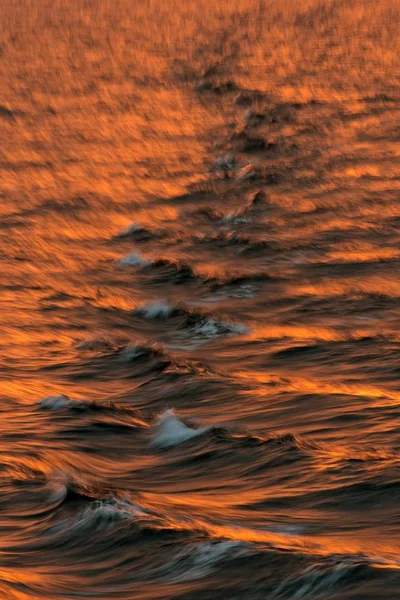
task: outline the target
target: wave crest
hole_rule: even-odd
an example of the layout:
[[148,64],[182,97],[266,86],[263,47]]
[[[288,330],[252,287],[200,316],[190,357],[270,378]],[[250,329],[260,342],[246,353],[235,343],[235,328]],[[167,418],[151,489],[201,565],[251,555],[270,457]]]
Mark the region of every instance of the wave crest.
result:
[[173,447],[196,437],[201,436],[213,429],[213,426],[200,427],[196,429],[188,426],[178,417],[173,409],[168,409],[159,416],[155,428],[155,435],[152,442],[152,446],[162,449]]

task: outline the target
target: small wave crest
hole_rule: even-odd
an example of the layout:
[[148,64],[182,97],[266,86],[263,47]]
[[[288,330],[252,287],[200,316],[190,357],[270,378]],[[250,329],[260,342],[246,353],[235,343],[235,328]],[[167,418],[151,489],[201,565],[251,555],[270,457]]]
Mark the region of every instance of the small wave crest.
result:
[[166,319],[174,315],[178,314],[178,309],[164,301],[160,301],[156,302],[150,302],[141,307],[138,307],[135,311],[137,315],[149,320]]
[[125,256],[119,260],[119,266],[134,266],[142,268],[146,267],[151,265],[151,260],[144,258],[139,252],[135,252]]
[[209,339],[215,338],[221,335],[243,335],[248,332],[248,328],[244,325],[237,323],[222,321],[212,318],[200,316],[198,319],[188,319],[193,329],[194,334],[202,336]]
[[156,270],[155,280],[161,282],[170,282],[178,284],[188,282],[188,281],[197,279],[200,277],[194,273],[193,269],[189,264],[170,258],[160,258],[153,261],[151,265],[154,270]]
[[141,412],[129,406],[108,402],[100,403],[95,401],[71,399],[67,396],[62,395],[58,396],[51,396],[44,398],[36,403],[36,407],[42,410],[55,411],[61,411],[68,409],[73,413],[88,412],[102,414],[107,418],[105,424],[115,425],[115,422],[108,419],[108,416],[112,415],[116,416],[123,417],[130,428],[147,428],[148,424],[143,418]]
[[163,352],[161,346],[151,343],[130,342],[125,346],[118,350],[118,356],[122,361],[126,362],[130,362],[141,359],[154,357],[155,358],[163,356]]
[[166,568],[168,581],[179,582],[192,580],[203,577],[213,572],[220,562],[226,560],[231,560],[248,554],[250,545],[247,542],[218,540],[204,543],[192,546],[179,553],[177,557]]
[[87,531],[92,533],[96,530],[107,528],[118,522],[125,521],[132,521],[146,515],[145,511],[128,497],[122,497],[120,498],[110,495],[102,499],[97,499],[85,504],[81,510],[76,510],[76,505],[69,518],[62,520],[50,530],[51,534],[61,536],[64,544],[66,531],[71,536]]
[[151,446],[163,449],[173,447],[196,437],[203,435],[213,429],[213,426],[208,426],[196,428],[190,427],[187,425],[178,417],[173,409],[168,409],[159,416],[155,426],[155,435]]
[[169,257],[163,258],[164,257],[153,259],[147,258],[138,252],[134,252],[123,257],[119,261],[119,266],[137,267],[146,272],[152,274],[152,277],[155,282],[180,284],[189,282],[191,280],[195,280],[200,277],[194,272],[192,267],[187,263]]
[[179,342],[190,343],[204,343],[204,341],[222,336],[245,335],[249,330],[246,325],[204,314],[197,310],[193,310],[177,305],[170,305],[164,301],[160,301],[147,304],[136,309],[135,313],[142,318],[149,320],[166,320],[172,318],[180,319],[178,326],[180,330],[177,335]]
[[43,409],[48,410],[57,410],[65,408],[78,407],[86,407],[90,404],[86,401],[80,401],[72,399],[67,396],[63,395],[56,395],[54,396],[49,396],[44,398],[38,402],[38,406]]
[[147,229],[139,224],[134,222],[122,230],[117,234],[117,237],[120,238],[133,237],[143,239],[148,239],[152,237],[152,233]]
[[144,509],[127,497],[118,498],[111,495],[101,500],[97,500],[90,505],[86,510],[84,515],[86,519],[91,520],[106,520],[104,521],[114,520],[131,519],[137,516],[142,516],[146,514]]
[[338,588],[351,585],[365,577],[366,571],[370,568],[366,562],[361,560],[356,561],[352,558],[345,559],[340,560],[333,559],[324,563],[318,563],[310,565],[300,572],[285,579],[269,597],[279,599],[294,598],[298,599],[319,598],[324,598],[338,591]]

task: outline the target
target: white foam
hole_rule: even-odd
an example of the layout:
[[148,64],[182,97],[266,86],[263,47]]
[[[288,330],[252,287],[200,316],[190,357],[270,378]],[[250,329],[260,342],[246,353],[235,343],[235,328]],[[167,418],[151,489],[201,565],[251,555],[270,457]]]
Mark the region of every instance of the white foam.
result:
[[215,340],[222,336],[229,337],[237,335],[243,335],[248,333],[249,329],[246,325],[222,321],[213,318],[199,317],[199,319],[193,323],[188,325],[186,329],[182,331],[178,331],[173,342],[168,344],[169,349],[192,349],[207,343],[210,340]]
[[243,284],[237,287],[237,289],[231,293],[231,296],[237,298],[252,298],[255,296],[256,288],[253,284]]
[[237,159],[233,153],[228,153],[226,154],[219,154],[215,162],[214,170],[219,171],[225,172],[229,171],[233,171],[238,165]]
[[248,545],[240,541],[220,541],[216,542],[208,542],[196,547],[192,554],[193,561],[197,565],[205,565],[214,563],[227,556],[237,555],[237,551],[243,552],[246,547],[247,551]]
[[248,554],[250,544],[240,541],[216,541],[214,542],[207,542],[190,548],[182,552],[174,562],[168,566],[168,571],[172,574],[167,578],[171,581],[187,581],[203,577],[211,573],[219,562],[227,558],[234,558]]
[[54,534],[62,531],[76,529],[92,529],[94,525],[108,526],[111,522],[137,519],[141,517],[148,516],[148,514],[144,509],[129,498],[116,498],[111,496],[102,500],[97,500],[91,503],[79,512],[74,512],[72,519],[59,522],[56,526],[51,529]]
[[305,531],[305,528],[301,526],[297,525],[286,524],[282,524],[280,525],[276,525],[271,527],[270,530],[273,531],[280,533],[288,537],[292,537],[296,536],[303,535]]
[[335,562],[328,561],[327,564],[317,564],[309,566],[299,573],[284,580],[272,594],[270,598],[286,598],[289,592],[292,599],[304,599],[312,597],[324,597],[333,593],[342,579],[345,579],[356,565],[355,561],[351,560],[343,560]]
[[246,213],[246,208],[241,207],[228,213],[220,220],[224,223],[235,223],[233,224],[252,222],[252,217]]
[[131,518],[145,515],[146,513],[140,506],[128,498],[116,498],[112,496],[108,498],[94,502],[89,508],[88,506],[87,516],[91,515],[91,518],[103,518],[107,520],[117,519],[131,519]]
[[194,330],[196,334],[203,336],[207,338],[215,338],[223,334],[233,335],[238,334],[244,334],[248,332],[248,328],[244,325],[220,321],[213,319],[206,319],[200,322],[195,325]]
[[157,348],[154,346],[147,346],[143,344],[131,342],[126,346],[122,349],[119,355],[123,361],[131,361],[135,359],[145,355],[153,349],[155,350]]
[[242,223],[248,223],[252,221],[252,217],[248,215],[232,212],[226,215],[222,218],[222,222],[227,223],[239,224]]
[[134,253],[127,255],[118,261],[121,266],[137,266],[141,268],[151,265],[151,260],[145,258],[139,253]]
[[212,426],[201,427],[196,429],[186,426],[176,415],[173,409],[168,409],[160,415],[156,424],[156,433],[152,443],[153,446],[160,448],[166,448],[175,446],[196,437],[203,435],[212,429]]
[[91,503],[79,512],[74,512],[72,519],[62,520],[58,524],[51,528],[51,532],[56,534],[66,530],[87,529],[92,530],[94,526],[108,527],[112,522],[124,520],[131,520],[146,515],[145,511],[138,505],[133,502],[128,498],[119,499],[111,496],[102,500],[97,500]]
[[120,231],[118,235],[119,237],[123,237],[131,235],[136,232],[142,230],[141,226],[134,222],[135,223],[132,223],[127,227]]
[[55,410],[69,407],[78,405],[78,402],[64,395],[59,395],[55,396],[49,396],[44,398],[37,403],[42,408],[50,410]]
[[251,118],[254,114],[250,107],[249,110],[248,108],[244,114],[244,120],[246,123],[247,124],[249,123]]
[[158,302],[151,302],[137,309],[138,313],[145,318],[150,320],[155,319],[166,319],[174,312],[175,308],[164,301],[160,301]]
[[196,324],[194,328],[196,334],[198,334],[208,338],[213,338],[217,337],[220,333],[219,324],[215,319],[208,319]]

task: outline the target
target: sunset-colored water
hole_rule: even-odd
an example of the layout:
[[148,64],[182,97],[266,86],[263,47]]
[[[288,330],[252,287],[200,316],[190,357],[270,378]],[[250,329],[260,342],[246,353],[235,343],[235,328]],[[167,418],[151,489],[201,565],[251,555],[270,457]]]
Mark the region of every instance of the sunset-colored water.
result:
[[0,10],[0,365],[1,473],[0,600],[270,600],[399,600],[400,591],[400,7],[397,0],[189,0],[2,0]]

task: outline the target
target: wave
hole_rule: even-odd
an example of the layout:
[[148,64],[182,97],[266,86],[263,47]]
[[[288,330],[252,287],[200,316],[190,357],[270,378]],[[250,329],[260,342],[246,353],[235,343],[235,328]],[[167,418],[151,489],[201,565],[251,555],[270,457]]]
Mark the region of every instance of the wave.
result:
[[92,337],[83,340],[77,343],[75,347],[79,350],[97,351],[112,350],[114,347],[110,341],[105,338],[99,337],[100,338]]
[[250,180],[257,178],[259,174],[259,170],[257,166],[251,163],[245,165],[238,169],[235,173],[235,180],[239,183],[243,183]]
[[58,395],[54,396],[49,396],[44,398],[38,402],[38,406],[43,409],[48,410],[58,410],[66,408],[87,408],[92,403],[85,401],[80,401],[71,399],[67,396],[63,395]]
[[[262,190],[259,190],[251,195],[247,202],[243,205],[235,209],[228,212],[223,212],[212,207],[208,206],[199,207],[190,214],[195,217],[200,217],[212,223],[220,223],[221,225],[232,224],[240,224],[251,223],[256,219],[260,219],[265,211],[271,207],[266,193]],[[229,233],[222,231],[211,234],[210,239]],[[195,238],[201,241],[205,236],[196,234]],[[251,238],[247,238],[249,243],[252,241]]]
[[161,358],[166,358],[165,354],[161,346],[154,343],[149,343],[147,344],[135,342],[131,342],[124,346],[117,351],[117,356],[125,362],[130,362],[135,361],[138,359]]
[[35,517],[53,512],[63,504],[79,497],[86,501],[90,499],[83,490],[79,492],[67,474],[63,470],[50,466],[46,461],[29,458],[18,458],[14,457],[6,467],[5,472],[7,479],[7,493],[2,500],[2,513],[15,517]]
[[163,283],[172,283],[179,284],[186,283],[191,280],[196,280],[200,278],[193,270],[191,266],[184,262],[170,258],[160,258],[154,259],[146,258],[138,252],[134,252],[124,257],[118,261],[120,266],[129,266],[138,267],[144,271],[152,274],[152,278],[154,282]]
[[[239,183],[243,183],[249,180],[257,178],[259,173],[259,169],[257,165],[252,163],[248,163],[244,164],[239,161],[234,153],[231,152],[218,155],[212,168],[211,172],[216,174],[216,177],[221,178],[235,180]],[[253,138],[253,146],[257,143],[262,144],[259,138]],[[247,147],[250,147],[250,137],[248,140]]]
[[[110,344],[105,345],[88,342],[77,346],[79,351],[68,359],[43,367],[43,371],[58,371],[63,378],[72,381],[91,380],[95,378],[102,381],[111,381],[117,379],[145,378],[149,375],[159,373],[170,364],[171,360],[159,344],[135,340],[123,345]],[[55,403],[59,406],[68,401],[60,397],[58,400],[50,399],[42,404],[45,409],[47,404]]]
[[195,274],[191,266],[184,262],[168,258],[160,258],[153,261],[151,265],[157,272],[155,276],[153,276],[153,281],[158,282],[171,282],[178,284],[186,283],[192,280],[196,280],[200,279],[199,275]]
[[237,86],[234,82],[230,80],[214,81],[207,80],[203,80],[197,84],[196,88],[198,92],[207,92],[212,93],[218,95],[222,95],[238,91],[237,90]]
[[246,207],[237,209],[230,212],[226,214],[221,218],[221,222],[224,223],[240,224],[241,223],[249,223],[252,221],[252,217],[249,213],[248,207]]
[[165,573],[169,582],[180,582],[189,581],[204,577],[208,575],[214,571],[222,561],[231,560],[248,555],[252,546],[245,542],[229,540],[216,540],[190,546],[179,552],[177,556],[165,567]]
[[175,306],[171,305],[164,301],[159,301],[157,302],[150,302],[141,307],[139,307],[134,311],[137,315],[149,320],[167,319],[178,314],[180,309]]
[[137,315],[149,320],[153,320],[179,318],[178,328],[194,336],[201,336],[207,338],[214,338],[223,335],[238,335],[248,333],[248,327],[242,324],[223,320],[215,317],[206,315],[197,310],[191,310],[179,305],[171,305],[166,302],[156,302],[147,304],[142,307],[138,307],[135,311]]
[[268,197],[268,196],[264,190],[259,190],[253,194],[251,200],[251,206],[253,209],[257,209],[261,207],[271,206],[270,205]]
[[[64,529],[93,527],[98,525],[107,526],[115,522],[128,521],[135,530],[136,539],[142,538],[148,545],[150,531],[152,540],[159,541],[164,537],[179,544],[179,554],[162,568],[165,573],[172,575],[183,563],[187,566],[211,568],[221,559],[233,559],[244,554],[258,554],[271,551],[288,552],[300,559],[303,566],[308,561],[308,567],[287,576],[274,590],[273,598],[285,598],[294,590],[302,590],[304,598],[333,589],[337,584],[350,583],[358,580],[356,573],[361,577],[375,566],[388,569],[396,568],[396,558],[390,555],[365,554],[359,551],[331,553],[330,547],[325,546],[324,538],[312,538],[296,525],[271,522],[269,527],[248,527],[229,522],[214,522],[194,516],[183,517],[180,513],[163,508],[158,495],[146,494],[135,499],[126,494],[120,495],[110,494],[102,498],[97,497],[90,491],[83,490],[81,500],[88,503],[81,512],[73,511],[73,522],[64,521]],[[190,431],[176,432],[175,425],[165,440],[161,438],[153,447],[165,450],[204,434],[204,431],[186,427]],[[199,535],[207,539],[204,543],[182,547],[182,542],[198,539]],[[163,415],[170,418],[167,410]],[[337,579],[334,574],[340,571]],[[202,431],[196,435],[193,431]]]
[[234,153],[230,152],[225,154],[219,154],[216,159],[213,167],[212,171],[223,173],[225,176],[229,176],[239,167],[239,163]]
[[[68,409],[74,412],[89,412],[102,413],[106,415],[112,414],[116,415],[120,414],[129,417],[129,424],[130,428],[147,428],[148,424],[143,418],[140,411],[132,407],[108,401],[106,402],[100,402],[85,400],[72,399],[64,395],[57,396],[48,396],[38,401],[34,406],[41,410],[58,411]],[[109,424],[116,426],[114,422]]]
[[119,260],[119,266],[136,266],[142,268],[151,265],[151,260],[144,258],[139,252],[135,252],[125,256]]
[[297,119],[297,110],[301,108],[302,104],[286,102],[287,103],[280,103],[274,104],[268,103],[262,108],[259,107],[255,110],[249,107],[244,116],[246,127],[253,128],[265,124],[287,124],[294,123]]
[[248,327],[242,324],[238,323],[223,321],[217,319],[204,316],[199,313],[191,313],[186,315],[185,326],[191,329],[194,335],[199,335],[208,338],[215,338],[224,335],[243,335],[249,332]]
[[203,435],[211,430],[213,426],[200,427],[196,429],[188,426],[180,419],[177,416],[173,409],[168,409],[159,416],[155,426],[155,434],[151,445],[158,448],[164,449],[178,445],[189,440]]
[[248,106],[254,103],[258,103],[263,100],[266,100],[267,96],[259,90],[253,90],[243,89],[235,96],[234,103],[239,106]]
[[[236,253],[241,254],[260,253],[276,249],[274,243],[268,240],[258,239],[253,239],[249,236],[231,231],[219,231],[219,232],[206,236],[197,236],[195,240],[201,243],[208,244],[224,248],[227,247],[236,247]],[[246,212],[238,211],[234,211],[224,217],[223,221],[237,224],[241,222],[247,222],[253,219],[252,217],[248,217]]]
[[384,481],[378,476],[370,480],[361,481],[347,485],[343,484],[332,488],[328,490],[321,490],[304,495],[299,499],[296,500],[300,503],[310,503],[321,508],[331,509],[340,507],[343,510],[355,511],[359,512],[363,510],[363,507],[368,509],[377,508],[381,510],[385,507],[389,508],[397,504],[400,500],[400,482],[396,479]]
[[69,529],[92,529],[97,525],[106,526],[110,523],[127,520],[132,520],[146,515],[145,510],[138,504],[128,497],[116,497],[111,494],[102,499],[91,499],[88,505],[84,507],[84,510],[73,515],[73,521],[67,520],[63,522],[64,528]]
[[334,558],[325,562],[315,563],[308,566],[303,570],[288,577],[271,593],[270,598],[282,599],[291,598],[307,599],[312,598],[324,598],[346,587],[354,587],[362,581],[370,578],[372,574],[373,568],[367,561],[360,558],[358,560],[352,557]]
[[209,283],[212,291],[220,291],[228,293],[237,292],[241,295],[241,291],[245,292],[245,298],[248,292],[252,296],[260,284],[267,283],[277,283],[284,279],[265,273],[261,273],[253,273],[241,274],[219,279],[210,279]]
[[203,218],[208,221],[213,222],[217,222],[223,220],[224,214],[212,207],[208,206],[201,206],[190,212],[191,216],[199,217]]
[[[253,198],[249,203],[228,212],[219,211],[214,208],[206,206],[200,207],[191,213],[191,216],[198,217],[210,222],[222,225],[232,224],[237,225],[251,223],[254,221],[255,216],[259,217],[261,210],[269,206],[267,202],[262,201],[260,196],[259,200]],[[200,242],[205,236],[201,234],[197,234],[193,237]],[[216,233],[210,235],[216,237],[223,234],[226,232],[218,232]]]
[[134,222],[119,232],[117,235],[118,238],[134,237],[135,239],[146,240],[151,239],[155,237],[155,233],[135,222]]
[[[164,540],[168,543],[169,553],[159,552],[151,574],[170,582],[187,581],[207,576],[220,568],[221,562],[240,560],[246,556],[251,556],[252,560],[290,556],[290,569],[285,569],[280,577],[268,582],[268,597],[277,599],[294,598],[321,598],[341,591],[376,577],[375,565],[389,573],[392,563],[391,557],[356,554],[331,554],[329,548],[305,535],[297,526],[272,524],[270,528],[262,527],[242,527],[225,521],[214,522],[193,516],[184,516],[162,507],[158,494],[145,494],[137,499],[126,494],[116,495],[112,493],[102,497],[97,490],[75,484],[64,475],[54,473],[48,484],[49,491],[44,512],[53,511],[63,504],[67,511],[60,513],[55,525],[53,520],[45,524],[46,544],[76,543],[77,535],[103,536],[105,530],[110,530],[115,541],[121,543],[133,535],[136,543],[143,543],[147,549],[154,543],[157,548]],[[173,411],[167,410],[159,418],[155,428],[154,447],[165,450],[210,432],[214,427],[201,427],[197,429],[185,424]]]
[[251,242],[249,237],[233,231],[229,230],[230,231],[225,230],[219,231],[209,234],[198,234],[194,236],[194,240],[198,243],[205,244],[209,244],[213,246],[213,247],[217,246],[223,248],[233,246],[239,246],[246,245]]
[[1,118],[14,121],[16,117],[24,113],[20,112],[22,111],[11,109],[4,105],[0,105],[0,118]]

